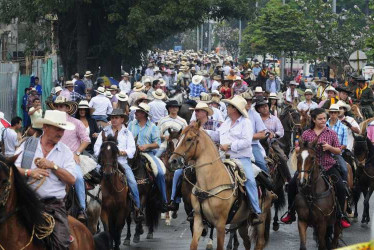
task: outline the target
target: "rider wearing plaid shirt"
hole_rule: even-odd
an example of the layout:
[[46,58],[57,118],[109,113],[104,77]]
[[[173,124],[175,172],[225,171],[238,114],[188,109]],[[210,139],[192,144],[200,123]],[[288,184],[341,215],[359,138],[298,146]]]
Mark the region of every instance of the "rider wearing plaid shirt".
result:
[[200,93],[203,92],[207,92],[205,88],[200,84],[196,84],[190,83],[189,87],[190,91],[189,96],[191,97],[198,98],[200,97]]

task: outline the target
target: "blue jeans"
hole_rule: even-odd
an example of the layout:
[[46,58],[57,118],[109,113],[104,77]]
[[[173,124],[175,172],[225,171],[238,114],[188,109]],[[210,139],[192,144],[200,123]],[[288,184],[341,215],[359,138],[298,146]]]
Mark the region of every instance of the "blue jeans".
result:
[[27,111],[23,111],[23,128],[26,129],[31,123],[30,116],[29,116]]
[[269,172],[267,166],[266,162],[263,155],[262,154],[260,146],[257,144],[252,144],[252,152],[254,156],[255,160],[255,164],[260,168],[267,173]]
[[239,159],[243,166],[247,180],[245,183],[245,186],[246,192],[249,198],[250,203],[251,203],[254,210],[257,214],[261,214],[261,208],[260,210],[259,203],[257,187],[252,168],[251,158],[239,158]]
[[177,186],[180,180],[183,173],[183,169],[177,169],[174,173],[173,179],[172,186],[171,200],[177,203],[179,203],[181,202],[181,198],[179,197],[174,197],[176,196],[176,192]]
[[96,120],[97,121],[101,121],[108,122],[107,117],[106,115],[92,115],[92,118]]
[[343,181],[347,181],[348,173],[347,165],[343,157],[341,156],[343,155],[336,155],[336,158],[340,167],[342,173],[342,177]]
[[153,159],[157,166],[158,171],[158,175],[156,177],[156,183],[161,193],[164,204],[165,203],[167,202],[166,191],[165,176],[160,164],[159,163],[159,159],[155,156],[153,152],[147,152]]
[[85,210],[86,208],[85,195],[85,188],[83,176],[80,166],[77,163],[76,166],[76,175],[75,188],[76,194],[80,204],[82,210]]
[[155,153],[156,157],[160,157],[163,153],[164,151],[165,153],[166,148],[161,148],[161,147],[157,149],[157,153],[156,154]]

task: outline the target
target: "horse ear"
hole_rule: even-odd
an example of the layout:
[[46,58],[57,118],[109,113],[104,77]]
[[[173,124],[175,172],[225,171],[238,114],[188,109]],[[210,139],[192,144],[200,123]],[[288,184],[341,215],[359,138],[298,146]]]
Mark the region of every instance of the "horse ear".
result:
[[172,130],[169,126],[168,130],[169,136],[172,132]]
[[178,136],[181,135],[181,134],[183,130],[182,128],[181,128],[178,133]]
[[102,140],[103,142],[107,140],[107,138],[104,131],[102,131],[101,135],[102,133]]
[[11,164],[14,164],[20,154],[21,153],[18,154],[8,158],[6,158],[7,162]]

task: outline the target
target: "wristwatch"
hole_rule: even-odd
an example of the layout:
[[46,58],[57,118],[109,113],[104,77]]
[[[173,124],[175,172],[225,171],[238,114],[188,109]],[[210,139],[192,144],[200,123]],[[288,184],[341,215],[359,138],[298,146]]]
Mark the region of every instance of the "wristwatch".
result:
[[57,171],[59,168],[56,164],[54,164],[53,169]]
[[78,156],[82,155],[81,154],[81,153],[77,151],[77,152],[74,153]]

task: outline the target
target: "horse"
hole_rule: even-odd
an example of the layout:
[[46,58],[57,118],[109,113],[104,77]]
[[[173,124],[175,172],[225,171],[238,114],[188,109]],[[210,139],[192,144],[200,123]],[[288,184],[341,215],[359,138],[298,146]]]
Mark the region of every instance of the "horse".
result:
[[[246,249],[250,249],[250,239],[248,233],[248,226],[247,221],[251,214],[253,214],[244,201],[242,193],[238,193],[237,181],[233,182],[229,173],[222,161],[215,145],[206,132],[200,128],[200,122],[188,126],[183,130],[180,140],[173,154],[169,160],[170,166],[173,169],[182,167],[191,160],[195,160],[195,164],[187,168],[194,168],[196,172],[196,184],[193,184],[194,188],[191,197],[191,201],[194,213],[193,236],[190,249],[197,249],[200,237],[204,228],[203,220],[205,220],[217,229],[217,250],[224,250],[225,226],[227,223],[239,225],[239,232],[243,240]],[[237,198],[242,200],[240,205],[236,213],[228,223],[229,212]],[[204,195],[206,199],[202,198]]]
[[302,131],[304,131],[310,128],[311,120],[311,116],[309,114],[309,109],[307,110],[298,110],[298,111],[300,114],[300,127]]
[[[161,212],[161,206],[159,197],[161,197],[160,192],[155,182],[155,176],[149,171],[150,167],[145,165],[150,164],[145,157],[141,155],[138,145],[135,154],[133,158],[129,160],[129,164],[134,174],[138,186],[141,208],[145,208],[145,215],[146,223],[148,230],[147,239],[153,239],[153,233],[155,228],[157,228]],[[140,235],[144,233],[142,222],[136,222],[136,227],[133,242],[137,244],[140,240]],[[127,235],[123,245],[130,245],[131,234],[131,230],[130,226],[131,222],[131,218],[128,218],[127,222]],[[134,140],[137,141],[137,138]]]
[[358,104],[352,104],[351,106],[351,110],[353,114],[355,120],[359,123],[363,122],[364,120],[364,116],[363,116],[360,108]]
[[86,199],[87,207],[86,211],[87,215],[87,226],[91,233],[94,235],[97,233],[98,225],[99,220],[101,212],[102,196],[101,190],[99,185],[97,185],[91,190],[87,190],[86,193]]
[[126,180],[122,167],[118,161],[119,150],[117,146],[117,140],[116,136],[109,135],[107,138],[104,133],[102,133],[103,142],[101,146],[98,158],[98,162],[101,166],[101,170],[103,177],[100,184],[102,193],[102,204],[101,219],[105,232],[109,232],[112,248],[114,242],[114,249],[119,249],[121,239],[120,239],[122,230],[126,222],[126,218],[130,214],[131,208],[128,193],[129,189]]
[[193,109],[192,111],[191,108],[195,108],[196,104],[197,104],[196,101],[191,100],[187,100],[186,102],[182,104],[179,110],[178,115],[187,121],[187,123],[190,123],[191,118],[193,113]]
[[374,121],[374,117],[370,118],[360,123],[359,124],[360,130],[361,132],[361,136],[362,135],[366,134],[366,130],[368,125],[373,121]]
[[357,169],[356,170],[355,185],[353,189],[353,195],[355,207],[354,218],[357,219],[358,215],[357,204],[360,198],[361,191],[363,193],[364,199],[364,208],[361,223],[366,224],[370,223],[369,206],[369,201],[374,189],[374,147],[370,140],[365,136],[355,136],[354,151],[355,156],[358,161]]
[[281,122],[284,129],[284,135],[279,141],[284,145],[283,149],[286,156],[289,156],[289,154],[291,150],[293,145],[293,141],[296,136],[301,134],[300,114],[299,113],[297,109],[293,109],[291,106],[287,105],[285,109],[283,111],[279,118]]
[[[169,203],[170,201],[172,189],[172,185],[174,174],[174,172],[169,168],[169,164],[168,161],[174,151],[175,148],[179,140],[180,135],[182,131],[182,129],[179,131],[174,131],[170,128],[168,129],[169,135],[167,142],[166,141],[167,145],[165,152],[160,156],[160,158],[163,162],[166,168],[165,178],[166,186],[166,192],[168,200]],[[171,221],[170,216],[168,211],[165,216],[165,221],[166,225],[170,225]],[[175,211],[172,216],[173,218],[177,218],[177,211]]]
[[[43,209],[43,205],[35,193],[24,180],[23,176],[21,176],[18,170],[14,165],[17,156],[6,159],[0,155],[0,248],[3,249],[47,249],[41,238],[49,235],[53,227],[49,229],[45,234],[42,230],[48,225],[45,220],[46,218]],[[90,232],[82,223],[70,216],[69,215],[68,220],[70,231],[75,240],[71,244],[69,249],[78,249],[91,250],[95,249],[94,240]]]
[[298,215],[298,226],[300,241],[300,249],[306,249],[306,232],[308,226],[314,226],[318,239],[318,249],[330,249],[330,236],[333,226],[334,236],[332,242],[332,248],[337,248],[339,236],[342,230],[340,226],[339,220],[336,219],[337,207],[338,205],[336,201],[335,192],[329,180],[323,176],[321,168],[316,161],[316,142],[311,143],[303,142],[297,155],[297,163],[298,177],[297,175],[298,193],[295,199],[295,208]]

